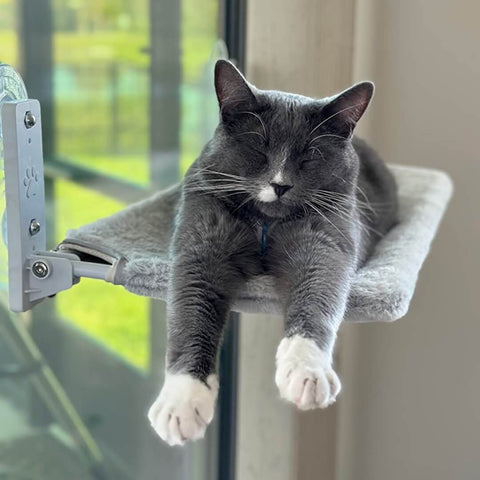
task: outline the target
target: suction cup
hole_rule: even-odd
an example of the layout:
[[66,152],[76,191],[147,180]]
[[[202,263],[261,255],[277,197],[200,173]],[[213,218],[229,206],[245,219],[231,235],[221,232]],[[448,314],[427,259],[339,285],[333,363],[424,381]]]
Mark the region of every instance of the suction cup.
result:
[[[8,283],[8,254],[6,246],[7,244],[7,227],[6,208],[3,146],[2,123],[0,114],[0,217],[1,221],[0,230],[1,239],[0,244],[0,295],[7,291]],[[11,66],[4,64],[0,64],[0,111],[3,104],[16,100],[22,100],[28,98],[26,89],[23,81],[17,72]]]

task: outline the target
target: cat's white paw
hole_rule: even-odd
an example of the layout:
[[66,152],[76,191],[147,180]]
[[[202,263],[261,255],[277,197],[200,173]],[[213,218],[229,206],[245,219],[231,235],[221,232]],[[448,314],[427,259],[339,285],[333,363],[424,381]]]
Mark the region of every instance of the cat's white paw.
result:
[[172,374],[167,372],[162,390],[148,412],[148,417],[153,428],[162,439],[170,445],[182,445],[188,440],[196,440],[204,437],[207,426],[213,418],[216,400],[218,393],[218,383],[217,376],[212,374],[207,379],[208,386],[203,382],[187,374]]
[[336,397],[340,391],[341,385],[339,378],[333,369],[331,355],[321,350],[313,340],[304,338],[298,335],[294,335],[281,341],[276,354],[276,362],[277,366],[275,380],[282,398],[296,404],[298,408],[305,410],[317,408],[324,408],[335,402]]

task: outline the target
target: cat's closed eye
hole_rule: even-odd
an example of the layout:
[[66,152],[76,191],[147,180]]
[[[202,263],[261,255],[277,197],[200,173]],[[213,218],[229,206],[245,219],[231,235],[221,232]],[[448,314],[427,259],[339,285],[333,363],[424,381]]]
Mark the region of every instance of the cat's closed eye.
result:
[[323,154],[319,154],[319,150],[315,148],[310,148],[307,154],[304,159],[300,162],[300,168],[302,169],[311,167],[317,165],[324,158]]
[[255,146],[251,146],[249,150],[254,156],[258,164],[260,162],[262,165],[267,163],[268,161],[268,157],[265,151]]
[[318,159],[314,158],[305,158],[307,159],[302,160],[300,164],[300,168],[303,169],[311,167],[318,163]]
[[[248,149],[249,152],[254,153],[256,157],[261,160],[267,162],[267,156],[266,152],[267,144],[263,136],[257,137],[256,132],[243,132],[239,134],[239,139],[243,148]],[[249,137],[247,142],[244,136],[242,140],[242,135],[248,135],[246,134],[256,134],[248,137]]]

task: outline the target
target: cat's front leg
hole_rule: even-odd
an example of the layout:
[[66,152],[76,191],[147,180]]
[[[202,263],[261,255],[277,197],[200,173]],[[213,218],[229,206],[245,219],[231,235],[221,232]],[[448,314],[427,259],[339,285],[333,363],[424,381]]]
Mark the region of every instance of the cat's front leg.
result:
[[333,368],[333,352],[337,331],[343,318],[355,264],[355,258],[350,248],[309,227],[305,229],[300,228],[284,231],[282,235],[276,235],[277,239],[272,256],[273,267],[281,297],[285,299],[285,337],[279,345],[276,356],[276,375],[275,380],[282,398],[295,404],[302,410],[326,407],[334,402],[341,388],[341,383]]
[[219,387],[216,372],[217,352],[231,302],[239,287],[252,275],[255,262],[253,258],[257,251],[254,234],[247,227],[227,214],[217,205],[207,203],[201,196],[193,205],[187,205],[182,223],[178,226],[174,240],[174,261],[169,289],[167,309],[168,336],[167,353],[167,367],[164,384],[158,397],[150,409],[148,416],[152,426],[161,438],[171,445],[182,445],[186,441],[202,438],[213,417]]

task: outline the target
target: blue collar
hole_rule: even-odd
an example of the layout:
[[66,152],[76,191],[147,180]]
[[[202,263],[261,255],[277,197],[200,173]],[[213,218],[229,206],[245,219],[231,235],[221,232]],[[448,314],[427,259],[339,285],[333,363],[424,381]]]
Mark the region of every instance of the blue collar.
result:
[[261,246],[260,252],[262,257],[266,254],[267,248],[267,236],[268,228],[269,226],[267,222],[264,222],[262,226]]

